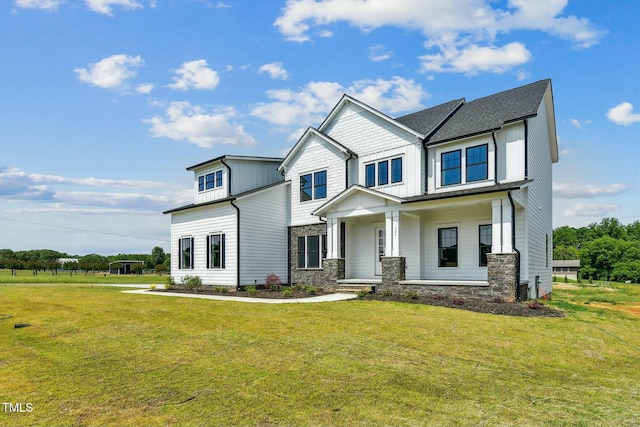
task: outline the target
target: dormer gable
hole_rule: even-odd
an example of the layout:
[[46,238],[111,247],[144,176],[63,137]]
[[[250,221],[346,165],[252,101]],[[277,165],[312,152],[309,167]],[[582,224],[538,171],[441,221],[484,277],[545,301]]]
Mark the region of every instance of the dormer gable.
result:
[[357,157],[357,154],[351,150],[320,131],[312,127],[308,127],[307,129],[292,148],[277,169],[281,172],[285,172],[287,168],[296,157],[297,155],[303,151],[305,146],[315,137],[316,137],[333,147],[343,154],[345,158],[350,157]]

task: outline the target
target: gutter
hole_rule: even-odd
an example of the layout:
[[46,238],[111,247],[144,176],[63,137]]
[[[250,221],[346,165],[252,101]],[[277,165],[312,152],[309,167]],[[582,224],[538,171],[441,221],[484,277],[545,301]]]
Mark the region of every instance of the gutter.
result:
[[352,152],[349,149],[349,157],[346,159],[345,164],[345,189],[348,189],[349,187],[349,168],[348,170],[349,161],[354,157]]
[[512,190],[508,190],[507,193],[512,209],[511,214],[511,218],[512,224],[511,231],[512,247],[516,254],[516,300],[523,300],[523,296],[520,293],[520,272],[521,266],[520,261],[521,255],[520,251],[516,247],[516,233],[515,210],[515,205],[511,193]]
[[[495,135],[496,130],[492,130],[492,138],[494,145],[494,184],[498,185],[498,158],[497,154],[498,152],[498,148],[497,141]],[[525,139],[526,141],[526,136]]]
[[228,197],[232,195],[231,192],[231,167],[225,162],[225,158],[223,157],[221,158],[220,159],[221,163],[227,168],[228,172],[227,184],[228,190]]
[[241,283],[240,278],[240,219],[240,211],[239,207],[235,204],[235,200],[231,200],[230,203],[235,209],[237,214],[236,217],[237,221],[236,228],[236,282],[237,280],[236,286],[236,290],[239,288]]

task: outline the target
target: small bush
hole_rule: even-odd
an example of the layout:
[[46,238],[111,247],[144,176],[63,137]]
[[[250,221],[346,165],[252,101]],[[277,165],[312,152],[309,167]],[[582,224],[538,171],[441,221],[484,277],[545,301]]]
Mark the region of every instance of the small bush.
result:
[[256,286],[252,285],[246,287],[246,291],[251,295],[254,295],[258,293]]
[[274,273],[272,273],[265,277],[265,288],[271,291],[277,291],[281,290],[282,284],[281,278]]
[[304,287],[304,292],[309,293],[307,294],[313,295],[317,294],[318,290],[316,287],[309,285],[308,285]]
[[544,305],[538,301],[536,300],[531,300],[527,305],[529,309],[533,309],[535,310],[540,309],[544,309]]
[[365,298],[369,295],[369,291],[368,291],[365,289],[360,289],[357,293],[358,298]]
[[165,281],[165,289],[170,290],[175,289],[176,285],[176,284],[175,280],[173,276],[168,276]]
[[452,303],[455,305],[464,305],[464,299],[460,298],[455,298],[457,299],[453,299]]
[[202,281],[199,276],[194,276],[186,275],[181,279],[183,286],[187,289],[192,290],[196,290],[196,291],[200,289],[202,285]]
[[389,289],[384,289],[380,294],[385,297],[389,297],[393,295],[393,292]]
[[302,285],[296,284],[297,285],[293,285],[292,288],[295,291],[304,291],[305,289],[306,288]]
[[282,290],[281,295],[285,297],[289,297],[292,296],[293,292],[291,288],[286,288]]
[[409,300],[416,299],[418,299],[418,295],[417,292],[413,291],[410,291],[405,293],[405,298]]
[[227,293],[228,291],[228,289],[226,287],[222,286],[216,286],[218,287],[214,287],[214,291],[218,293]]

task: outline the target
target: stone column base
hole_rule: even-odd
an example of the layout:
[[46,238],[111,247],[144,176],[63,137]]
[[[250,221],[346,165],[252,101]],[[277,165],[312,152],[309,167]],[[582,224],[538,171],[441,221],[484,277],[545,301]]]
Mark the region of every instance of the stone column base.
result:
[[516,269],[517,257],[517,253],[487,253],[487,268],[488,266],[487,278],[489,286],[489,292],[490,296],[503,298],[508,301],[512,301],[516,299],[517,285]]
[[334,259],[324,259],[323,262],[324,278],[325,286],[330,287],[334,287],[337,285],[336,281],[341,280],[345,278],[345,258],[336,258]]
[[396,286],[400,283],[398,282],[406,279],[406,257],[382,257],[382,287],[389,286]]

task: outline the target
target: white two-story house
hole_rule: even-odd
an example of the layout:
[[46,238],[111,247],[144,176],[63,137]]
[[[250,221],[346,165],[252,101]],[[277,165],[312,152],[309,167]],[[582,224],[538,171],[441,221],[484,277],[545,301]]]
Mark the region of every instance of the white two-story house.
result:
[[[280,239],[286,247],[286,281],[335,288],[371,286],[377,289],[491,297],[537,297],[551,294],[551,193],[552,163],[559,161],[551,80],[543,80],[469,102],[459,99],[394,119],[347,95],[342,98],[318,128],[309,127],[276,169],[284,175],[284,181],[274,186],[287,193],[282,219],[286,219],[286,232]],[[179,235],[172,224],[172,257],[180,257]],[[172,263],[172,274],[178,275],[183,271],[178,264]]]

